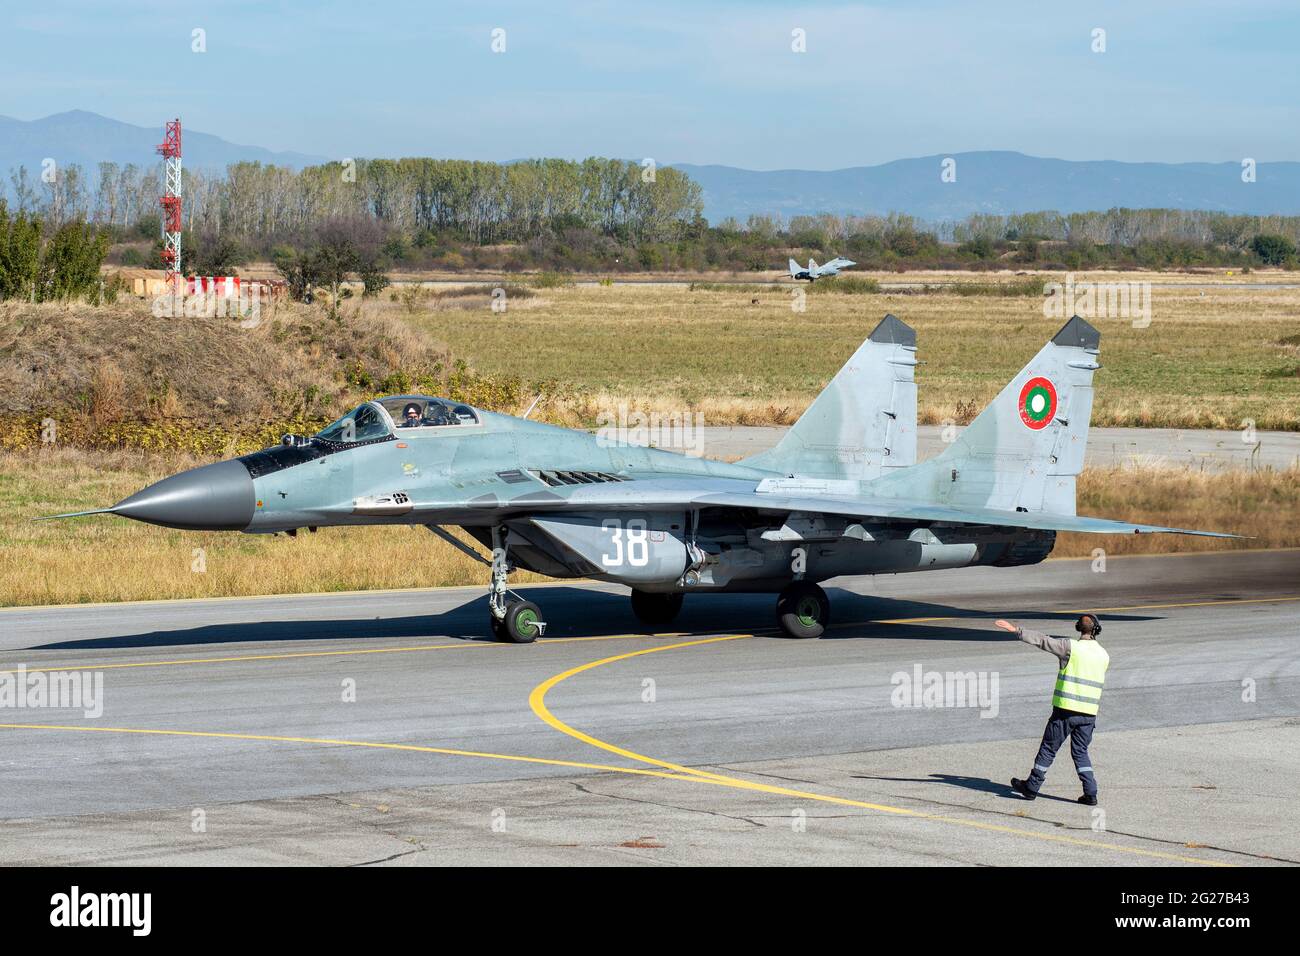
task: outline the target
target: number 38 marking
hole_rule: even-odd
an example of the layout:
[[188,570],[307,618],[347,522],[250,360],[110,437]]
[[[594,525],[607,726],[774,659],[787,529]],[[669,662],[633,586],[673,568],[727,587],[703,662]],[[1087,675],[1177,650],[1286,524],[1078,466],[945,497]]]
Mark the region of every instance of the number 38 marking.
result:
[[645,566],[649,561],[648,547],[647,524],[645,519],[628,519],[624,530],[624,523],[618,519],[607,519],[602,522],[602,530],[612,532],[613,553],[603,553],[601,559],[603,564],[608,567],[616,567],[626,564],[637,567]]

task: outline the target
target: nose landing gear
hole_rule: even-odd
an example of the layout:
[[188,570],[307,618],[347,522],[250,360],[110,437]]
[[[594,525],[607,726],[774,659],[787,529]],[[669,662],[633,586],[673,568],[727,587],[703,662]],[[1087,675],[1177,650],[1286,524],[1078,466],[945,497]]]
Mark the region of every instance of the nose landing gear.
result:
[[489,600],[489,621],[492,634],[498,640],[516,643],[530,643],[545,634],[546,624],[538,605],[522,598],[507,587],[508,574],[515,569],[508,557],[507,530],[499,526],[492,529],[492,555]]
[[517,643],[531,643],[544,634],[546,623],[542,618],[541,611],[538,605],[530,601],[519,599],[507,600],[502,618],[498,620],[494,611],[490,616],[490,624],[493,635],[499,640]]

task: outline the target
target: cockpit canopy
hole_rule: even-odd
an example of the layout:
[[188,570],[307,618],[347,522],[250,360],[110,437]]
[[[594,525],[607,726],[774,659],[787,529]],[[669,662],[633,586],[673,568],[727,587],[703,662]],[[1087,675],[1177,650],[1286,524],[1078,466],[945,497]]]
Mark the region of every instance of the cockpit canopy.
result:
[[401,395],[388,397],[366,402],[322,430],[316,437],[326,441],[347,444],[371,441],[388,437],[396,432],[453,426],[477,425],[480,421],[478,413],[468,405],[430,396],[414,395]]

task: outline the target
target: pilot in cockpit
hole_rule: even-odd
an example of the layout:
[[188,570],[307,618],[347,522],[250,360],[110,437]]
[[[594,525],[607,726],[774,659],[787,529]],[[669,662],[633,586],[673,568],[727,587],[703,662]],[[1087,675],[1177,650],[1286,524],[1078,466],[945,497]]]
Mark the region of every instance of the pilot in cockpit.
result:
[[437,402],[430,402],[425,409],[425,413],[423,424],[427,426],[441,426],[453,424],[453,420],[446,406]]
[[403,428],[420,427],[423,423],[421,416],[421,408],[418,403],[412,402],[406,405],[403,410],[403,417],[397,426]]

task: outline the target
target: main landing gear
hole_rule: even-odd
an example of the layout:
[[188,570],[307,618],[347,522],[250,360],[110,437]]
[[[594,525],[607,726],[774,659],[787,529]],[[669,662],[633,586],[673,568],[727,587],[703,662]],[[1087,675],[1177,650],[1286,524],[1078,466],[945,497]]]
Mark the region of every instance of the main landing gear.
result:
[[[796,581],[787,586],[779,595],[776,608],[778,623],[783,633],[789,637],[803,639],[820,637],[828,626],[830,618],[830,603],[825,591],[814,582]],[[683,595],[679,593],[652,593],[633,589],[631,593],[632,608],[636,616],[647,628],[658,629],[670,626],[680,612],[683,602]]]
[[509,574],[514,568],[508,557],[505,529],[496,526],[492,530],[492,546],[491,579],[489,597],[489,616],[491,632],[497,640],[518,643],[531,643],[544,634],[546,626],[539,607],[535,603],[523,599],[508,588],[507,580]]
[[777,603],[777,617],[780,628],[787,636],[795,638],[816,638],[822,635],[829,623],[830,615],[829,600],[824,590],[814,582],[794,581],[780,593]]

